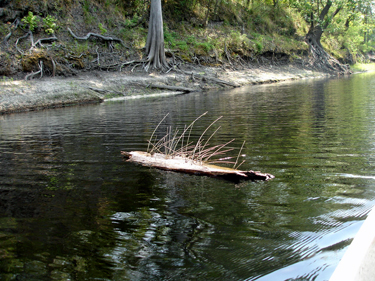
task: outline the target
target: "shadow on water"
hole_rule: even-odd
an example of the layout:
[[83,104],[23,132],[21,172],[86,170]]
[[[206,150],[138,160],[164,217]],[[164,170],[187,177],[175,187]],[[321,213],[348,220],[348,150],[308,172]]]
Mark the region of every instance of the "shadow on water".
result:
[[[0,116],[0,280],[288,280],[327,280],[374,203],[375,97],[373,75],[357,75],[343,79],[318,80],[255,86],[222,92],[194,94],[168,98],[111,102],[100,105]],[[125,162],[121,159],[120,151],[145,150],[152,131],[166,113],[170,113],[158,134],[163,135],[168,126],[181,128],[206,111],[210,113],[195,125],[191,135],[193,139],[199,137],[203,130],[219,116],[224,116],[212,129],[221,128],[211,141],[214,146],[235,138],[234,147],[239,148],[246,141],[244,168],[273,173],[277,177],[270,182],[245,182],[238,185],[222,180],[155,170]]]

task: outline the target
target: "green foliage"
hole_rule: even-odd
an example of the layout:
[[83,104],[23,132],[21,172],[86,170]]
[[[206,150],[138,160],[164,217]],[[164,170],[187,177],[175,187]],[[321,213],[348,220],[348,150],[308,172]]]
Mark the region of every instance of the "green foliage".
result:
[[214,45],[210,44],[212,43],[206,42],[199,42],[195,44],[196,48],[201,49],[202,49],[206,52],[208,53],[210,51],[214,49]]
[[50,34],[54,34],[55,30],[56,30],[57,26],[55,22],[58,21],[53,16],[47,15],[47,17],[43,19],[43,26],[46,33]]
[[90,2],[88,0],[84,0],[83,4],[83,8],[85,13],[89,13],[90,11]]
[[[342,0],[334,1],[326,19],[319,21],[319,15],[327,1],[293,0],[250,0],[169,0],[163,2],[164,34],[166,48],[170,48],[184,60],[197,56],[224,58],[226,47],[231,56],[253,56],[266,52],[285,53],[291,56],[299,56],[309,49],[304,40],[312,21],[316,25],[330,21],[323,33],[322,44],[329,53],[344,60],[351,55],[359,59],[365,53],[375,49],[375,20],[372,15],[371,0]],[[131,46],[131,55],[142,55],[147,35],[147,23],[150,0],[81,0],[55,1],[36,0],[27,2],[30,12],[22,20],[23,25],[31,30],[42,31],[53,35],[61,25],[65,28],[64,17],[68,18],[68,26],[75,24],[81,28],[82,32],[99,30],[100,34],[110,33],[122,39],[127,46]],[[66,43],[78,55],[92,51],[92,43],[76,43]],[[11,23],[0,23],[0,35],[4,38],[10,31]],[[333,18],[332,14],[338,7],[342,7],[339,13]],[[120,51],[124,48],[116,44],[115,49]],[[71,8],[79,9],[72,14]],[[22,5],[21,0],[16,2]],[[206,15],[208,20],[206,25]]]
[[90,2],[89,0],[84,0],[83,5],[83,11],[85,20],[88,24],[92,24],[95,20],[95,19],[92,14]]
[[240,49],[244,48],[246,49],[250,47],[250,41],[247,36],[246,34],[242,34],[238,31],[232,31],[230,34],[229,39],[230,43],[229,44],[230,47],[236,49]]
[[98,26],[99,29],[101,34],[103,35],[103,34],[107,33],[107,29],[104,28],[102,23],[99,23]]
[[183,34],[176,32],[170,32],[168,28],[166,28],[164,33],[165,41],[171,48],[179,50],[187,55],[191,55],[194,53],[198,54],[202,54],[207,53],[213,49],[214,47],[206,37],[205,40],[202,38],[202,43],[198,38],[193,35],[189,35]]
[[[50,15],[47,15],[46,17],[42,19],[43,23],[43,28],[46,33],[50,34],[54,34],[55,30],[57,29],[56,18]],[[40,21],[40,18],[32,13],[33,12],[29,11],[27,16],[22,19],[23,23],[27,24],[30,31],[34,31],[38,25]]]
[[141,49],[145,46],[147,34],[147,30],[142,27],[138,26],[139,27],[131,28],[121,28],[118,32],[118,36],[121,38],[126,42],[131,42],[132,46],[135,48]]
[[29,11],[27,16],[22,19],[22,22],[28,25],[30,31],[34,31],[34,30],[37,26],[39,22],[39,18],[30,11]]
[[5,76],[4,75],[0,81],[1,83],[12,82],[13,82],[14,79],[13,78],[9,78]]
[[132,18],[130,19],[126,19],[125,22],[125,26],[128,27],[132,27],[136,24],[137,24],[140,18],[137,14],[134,14]]
[[4,36],[8,33],[9,33],[9,29],[8,25],[10,24],[7,24],[0,22],[0,34],[1,38]]
[[89,49],[88,41],[82,42],[74,41],[74,45],[71,46],[71,47],[74,51],[75,53],[80,54],[87,53]]

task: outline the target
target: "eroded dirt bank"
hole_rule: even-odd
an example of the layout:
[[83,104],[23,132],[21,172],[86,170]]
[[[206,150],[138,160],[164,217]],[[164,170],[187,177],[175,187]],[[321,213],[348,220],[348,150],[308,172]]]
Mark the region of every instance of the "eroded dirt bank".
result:
[[248,68],[236,71],[210,67],[186,67],[182,70],[173,70],[167,73],[123,72],[92,72],[82,73],[75,77],[63,78],[45,78],[28,81],[22,80],[14,81],[4,80],[0,81],[0,114],[19,112],[75,105],[87,103],[99,103],[107,99],[123,97],[144,97],[167,93],[175,94],[192,91],[202,91],[235,87],[252,84],[271,83],[287,80],[328,76],[329,74],[291,65],[273,66]]

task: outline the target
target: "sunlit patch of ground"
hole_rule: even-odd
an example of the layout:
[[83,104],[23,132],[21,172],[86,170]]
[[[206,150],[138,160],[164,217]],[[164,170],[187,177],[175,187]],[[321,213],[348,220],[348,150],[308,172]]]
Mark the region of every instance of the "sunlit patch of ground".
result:
[[351,69],[354,71],[375,71],[375,63],[356,63],[355,65],[351,66]]

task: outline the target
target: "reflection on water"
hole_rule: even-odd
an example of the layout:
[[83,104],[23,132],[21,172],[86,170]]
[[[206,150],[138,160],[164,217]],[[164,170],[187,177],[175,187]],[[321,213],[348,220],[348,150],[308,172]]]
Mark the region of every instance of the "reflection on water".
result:
[[[256,86],[223,92],[193,94],[174,97],[106,103],[101,105],[42,111],[0,117],[0,280],[294,280],[327,280],[375,201],[374,175],[375,143],[375,109],[374,76],[366,74],[343,79],[320,80]],[[194,125],[191,138],[197,138],[207,125],[221,115],[221,130],[211,139],[212,145],[224,143],[236,137],[233,147],[239,148],[246,139],[246,161],[241,168],[259,170],[273,174],[277,177],[270,182],[246,182],[239,185],[216,179],[159,171],[125,162],[120,157],[120,150],[145,150],[153,129],[166,114],[171,113],[161,127],[182,127],[206,111],[210,113]]]

